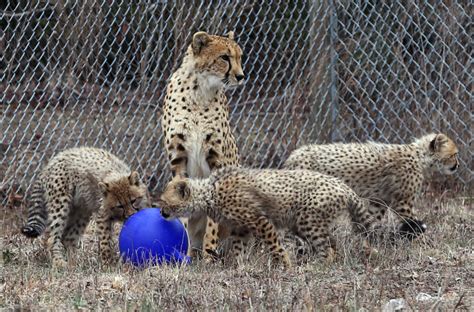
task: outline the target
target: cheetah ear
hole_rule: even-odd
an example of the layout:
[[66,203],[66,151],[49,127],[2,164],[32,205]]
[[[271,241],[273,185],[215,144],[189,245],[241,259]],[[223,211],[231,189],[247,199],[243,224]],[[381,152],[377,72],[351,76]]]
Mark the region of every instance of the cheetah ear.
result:
[[177,192],[181,198],[186,200],[190,195],[190,189],[188,185],[185,181],[181,181],[176,184],[175,188]]
[[235,33],[233,31],[229,31],[227,35],[229,39],[234,40],[235,37]]
[[104,182],[99,182],[98,184],[99,190],[103,193],[101,194],[106,195],[108,193],[109,185],[108,183]]
[[196,55],[200,53],[202,48],[206,46],[211,40],[210,36],[205,32],[199,31],[201,32],[198,32],[193,35],[192,48],[194,54],[196,54]]
[[134,171],[133,171],[128,178],[130,185],[132,185],[139,186],[140,182],[140,178],[138,172]]
[[430,143],[429,147],[431,152],[439,152],[441,148],[448,140],[447,136],[443,134],[439,134],[435,136],[435,137]]

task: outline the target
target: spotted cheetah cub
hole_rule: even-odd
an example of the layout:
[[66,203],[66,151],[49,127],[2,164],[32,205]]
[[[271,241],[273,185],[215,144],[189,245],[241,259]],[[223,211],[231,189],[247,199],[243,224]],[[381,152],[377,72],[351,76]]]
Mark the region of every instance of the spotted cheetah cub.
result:
[[213,172],[209,178],[199,180],[177,177],[167,185],[161,197],[161,211],[165,218],[184,216],[200,211],[204,211],[215,220],[223,223],[240,233],[244,243],[248,240],[249,231],[267,244],[276,260],[281,260],[287,266],[291,266],[287,252],[282,246],[275,229],[281,228],[289,230],[294,234],[309,242],[314,252],[321,257],[327,257],[332,253],[329,241],[329,226],[343,211],[348,211],[354,223],[354,228],[358,233],[370,228],[372,222],[364,201],[339,179],[307,170],[278,170],[270,169],[262,170],[231,167]]
[[112,221],[122,221],[146,204],[148,200],[146,187],[141,181],[137,172],[133,171],[121,160],[109,152],[96,148],[83,147],[68,149],[53,157],[43,169],[34,185],[31,197],[33,204],[29,209],[28,223],[22,228],[22,233],[28,237],[34,238],[40,235],[45,229],[47,223],[49,228],[48,247],[52,258],[53,266],[64,267],[66,263],[64,256],[64,248],[72,251],[76,246],[80,237],[88,224],[93,213],[98,212],[97,224],[98,228],[100,254],[104,262],[110,262],[113,258],[111,246]]
[[283,167],[287,169],[309,169],[340,178],[351,187],[362,197],[371,199],[370,212],[376,220],[381,220],[389,206],[403,220],[399,230],[401,235],[411,239],[424,232],[426,227],[424,223],[416,218],[412,210],[416,196],[420,191],[424,178],[437,170],[447,175],[455,173],[459,165],[457,154],[458,150],[454,142],[444,134],[430,134],[420,138],[409,144],[381,144],[372,142],[362,143],[311,145],[304,146],[294,151],[287,160]]

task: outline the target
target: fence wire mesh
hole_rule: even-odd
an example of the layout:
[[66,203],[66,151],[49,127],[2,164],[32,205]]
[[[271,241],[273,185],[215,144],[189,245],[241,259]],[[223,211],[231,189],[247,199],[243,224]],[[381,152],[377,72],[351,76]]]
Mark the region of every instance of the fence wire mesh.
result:
[[160,117],[166,81],[177,67],[194,32],[202,30],[215,34],[226,34],[230,29],[236,32],[236,39],[244,51],[243,66],[248,78],[244,86],[228,92],[233,127],[244,164],[254,167],[279,167],[293,149],[309,142],[360,141],[371,139],[383,142],[403,143],[430,131],[442,131],[453,137],[460,147],[461,171],[452,181],[465,189],[472,187],[472,31],[472,6],[470,1],[374,1],[142,1],[57,0],[41,1],[16,0],[0,3],[0,21],[1,185],[2,203],[13,195],[28,192],[35,176],[52,155],[67,147],[88,145],[107,148],[127,160],[144,175],[152,191],[158,191],[170,175],[161,143]]

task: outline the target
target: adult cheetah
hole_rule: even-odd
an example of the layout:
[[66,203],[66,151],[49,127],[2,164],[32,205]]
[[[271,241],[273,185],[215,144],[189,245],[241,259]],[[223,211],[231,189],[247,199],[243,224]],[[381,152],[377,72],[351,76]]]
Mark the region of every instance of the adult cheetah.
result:
[[[196,32],[193,37],[192,42],[188,48],[181,65],[172,76],[169,82],[163,108],[163,113],[161,122],[164,135],[164,142],[173,176],[186,176],[198,178],[207,177],[212,170],[226,166],[239,164],[239,157],[235,139],[230,129],[227,99],[224,92],[226,88],[242,84],[245,78],[241,64],[242,50],[234,40],[234,35],[231,31],[226,38],[201,32]],[[198,212],[188,217],[187,227],[191,243],[192,254],[197,250],[203,250],[203,256],[210,260],[215,253],[218,237],[225,229],[206,216],[204,212]]]
[[453,141],[444,134],[430,134],[421,137],[409,144],[382,144],[373,142],[344,144],[340,143],[320,145],[315,144],[304,146],[294,151],[285,162],[283,167],[287,169],[308,169],[338,177],[355,190],[360,196],[371,199],[370,211],[377,220],[381,220],[388,206],[403,220],[399,230],[401,235],[411,239],[424,232],[426,228],[425,223],[417,219],[412,210],[416,196],[420,191],[425,177],[437,170],[447,175],[455,173],[459,165],[458,158],[458,149]]

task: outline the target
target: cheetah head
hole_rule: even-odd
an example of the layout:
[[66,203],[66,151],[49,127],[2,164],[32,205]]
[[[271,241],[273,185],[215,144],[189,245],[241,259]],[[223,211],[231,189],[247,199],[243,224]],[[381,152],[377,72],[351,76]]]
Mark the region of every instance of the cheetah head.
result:
[[230,31],[227,37],[223,37],[214,35],[210,35],[202,31],[194,34],[190,49],[194,58],[195,68],[200,74],[201,78],[208,84],[210,88],[234,87],[243,83],[245,78],[243,71],[241,62],[242,50],[234,40],[234,33]]
[[188,182],[188,178],[176,177],[171,181],[169,182],[161,196],[159,201],[162,216],[167,219],[171,219],[177,217],[188,217],[191,213],[190,209],[191,193],[191,189]]
[[431,140],[429,144],[429,150],[433,160],[433,165],[437,167],[439,171],[445,174],[449,175],[454,174],[457,170],[459,166],[458,155],[458,149],[455,143],[448,137],[444,134],[437,134]]
[[113,180],[99,182],[99,188],[103,196],[103,206],[109,213],[112,219],[124,220],[146,205],[146,186],[141,181],[137,172],[133,171],[128,177],[123,177]]

